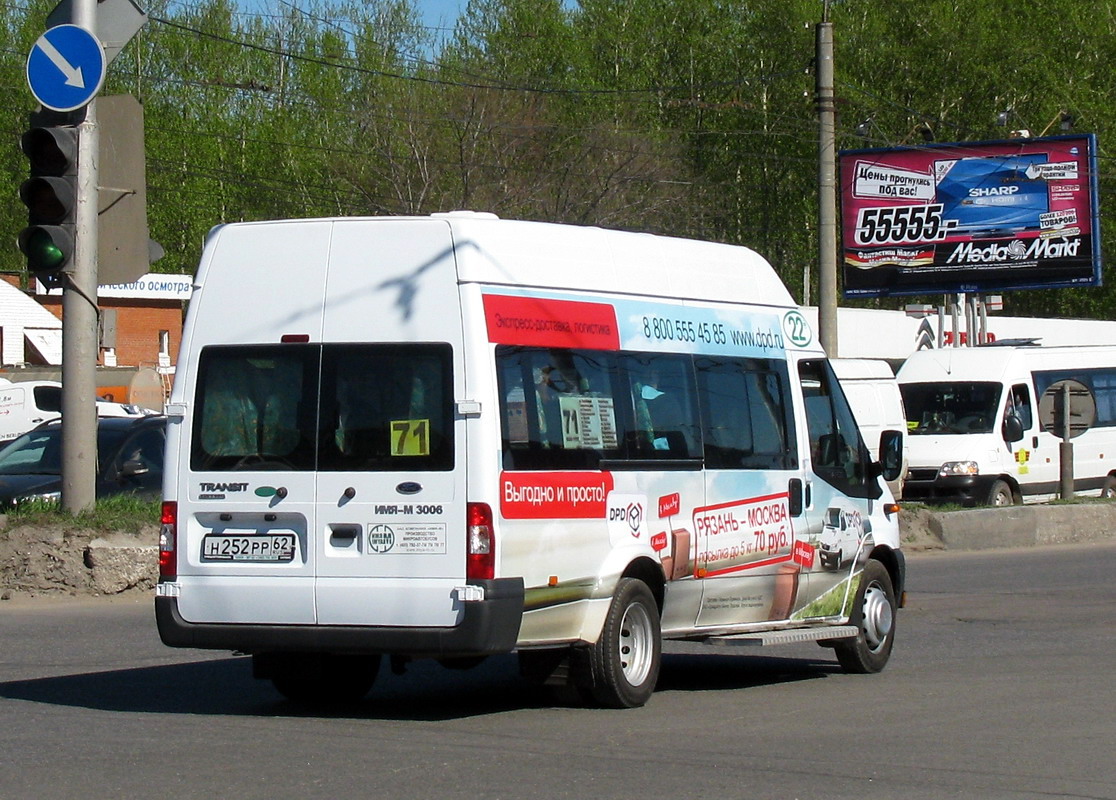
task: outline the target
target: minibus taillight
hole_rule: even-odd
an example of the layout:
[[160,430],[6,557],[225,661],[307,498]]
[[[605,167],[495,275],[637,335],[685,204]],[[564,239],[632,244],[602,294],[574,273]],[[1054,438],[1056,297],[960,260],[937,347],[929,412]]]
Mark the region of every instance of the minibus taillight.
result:
[[159,543],[159,574],[161,580],[174,580],[176,576],[177,503],[172,501],[166,501],[162,503],[161,516],[161,525]]
[[492,511],[488,504],[481,503],[467,503],[467,552],[466,575],[467,579],[494,579],[495,563],[495,541]]

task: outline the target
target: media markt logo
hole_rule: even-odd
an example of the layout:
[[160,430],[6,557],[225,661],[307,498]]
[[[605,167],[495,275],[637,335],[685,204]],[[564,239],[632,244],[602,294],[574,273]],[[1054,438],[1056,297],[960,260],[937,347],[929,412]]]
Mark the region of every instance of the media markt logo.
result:
[[812,343],[812,331],[804,316],[798,310],[793,310],[786,313],[783,319],[783,329],[786,337],[795,346],[804,347]]

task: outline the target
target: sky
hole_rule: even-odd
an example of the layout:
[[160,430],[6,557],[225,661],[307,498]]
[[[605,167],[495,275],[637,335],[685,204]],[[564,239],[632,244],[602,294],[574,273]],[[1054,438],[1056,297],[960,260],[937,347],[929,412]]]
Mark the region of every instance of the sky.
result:
[[417,0],[416,4],[420,9],[423,20],[423,24],[429,27],[445,27],[452,28],[454,23],[466,4],[466,0]]

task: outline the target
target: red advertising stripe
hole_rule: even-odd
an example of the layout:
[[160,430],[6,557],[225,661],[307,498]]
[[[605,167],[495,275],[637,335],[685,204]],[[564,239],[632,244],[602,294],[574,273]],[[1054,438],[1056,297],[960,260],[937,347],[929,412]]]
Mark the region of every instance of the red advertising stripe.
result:
[[615,310],[610,304],[587,302],[485,294],[483,298],[489,341],[498,344],[613,350],[619,349],[620,341]]
[[607,498],[613,487],[612,474],[605,472],[586,473],[564,472],[502,472],[500,482],[500,508],[502,516],[507,519],[605,519],[607,512]]

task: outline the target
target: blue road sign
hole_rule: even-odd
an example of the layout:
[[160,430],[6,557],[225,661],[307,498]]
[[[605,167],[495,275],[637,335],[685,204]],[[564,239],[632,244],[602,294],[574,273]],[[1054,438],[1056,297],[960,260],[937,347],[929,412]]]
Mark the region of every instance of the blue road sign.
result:
[[107,63],[103,46],[94,34],[84,28],[71,24],[64,24],[49,29],[38,38],[28,56],[26,71],[28,83],[32,93],[43,107],[61,112],[73,111],[89,103],[101,88],[105,77]]

